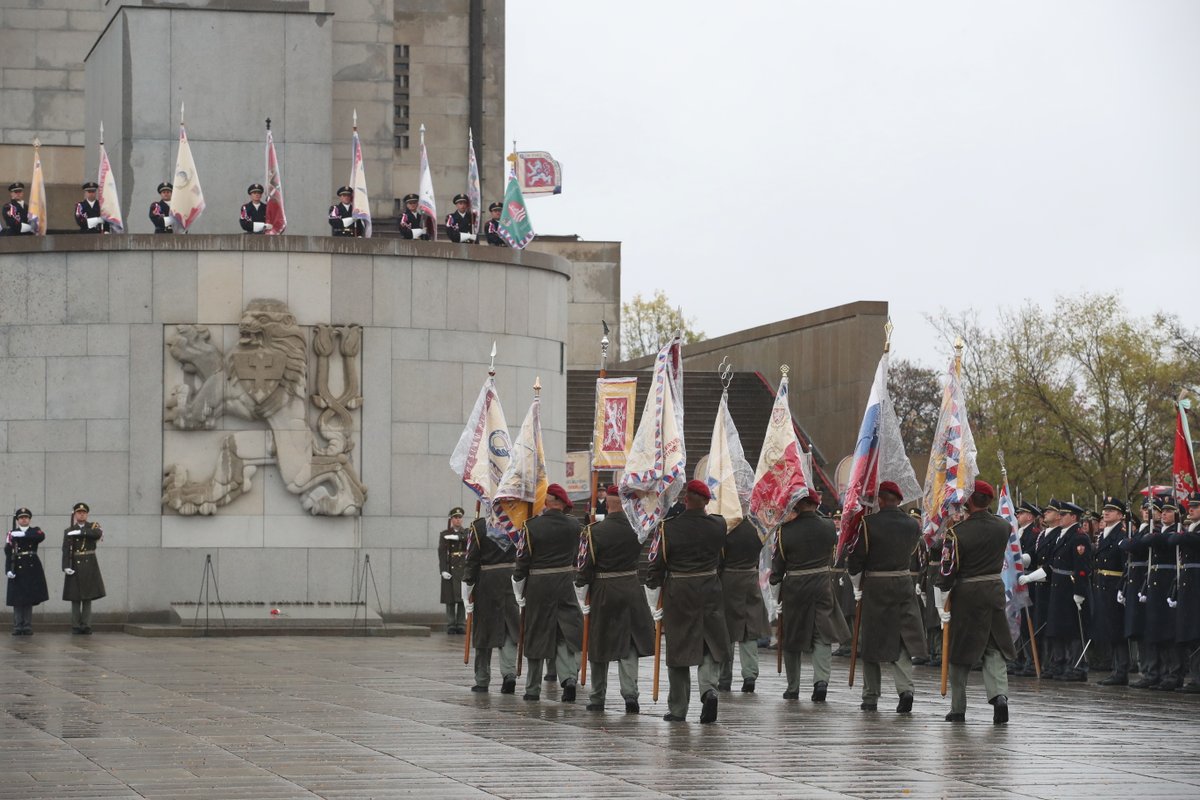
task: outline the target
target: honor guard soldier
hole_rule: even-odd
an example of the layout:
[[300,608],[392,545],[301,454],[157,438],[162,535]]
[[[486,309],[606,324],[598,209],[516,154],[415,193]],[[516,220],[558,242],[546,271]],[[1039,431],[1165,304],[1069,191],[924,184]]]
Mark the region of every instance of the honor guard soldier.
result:
[[1099,682],[1100,686],[1127,685],[1130,666],[1130,653],[1125,631],[1125,610],[1121,602],[1123,584],[1126,573],[1126,553],[1121,544],[1129,537],[1124,521],[1127,510],[1126,503],[1116,496],[1105,496],[1102,507],[1103,527],[1098,536],[1094,557],[1093,588],[1094,601],[1092,627],[1094,640],[1107,642],[1111,651],[1111,674]]
[[485,228],[486,240],[490,246],[509,247],[508,242],[504,240],[500,233],[501,228],[500,223],[503,206],[501,202],[492,202],[489,206],[489,213],[490,217],[486,224]]
[[465,614],[461,584],[463,577],[466,540],[466,533],[463,528],[464,509],[456,507],[449,511],[447,528],[440,533],[438,545],[438,557],[441,582],[441,601],[445,608],[446,634],[465,634]]
[[475,649],[475,656],[473,692],[486,693],[490,684],[492,650],[500,649],[499,663],[502,680],[501,694],[515,693],[517,645],[519,633],[519,614],[514,597],[511,579],[515,556],[515,548],[502,533],[500,540],[488,535],[485,518],[481,517],[475,520],[466,532],[465,564],[462,587],[462,598],[467,613],[472,615],[472,643]]
[[434,221],[427,215],[422,213],[418,210],[419,202],[419,196],[413,192],[404,196],[403,200],[405,208],[398,220],[398,227],[401,237],[408,240],[418,239],[425,241],[429,241],[435,225]]
[[348,186],[342,186],[337,191],[338,201],[329,208],[328,220],[331,227],[333,236],[350,237],[362,237],[366,231],[363,221],[354,218],[352,205],[354,190]]
[[110,227],[101,216],[99,203],[97,199],[98,184],[94,182],[87,182],[81,185],[84,192],[84,198],[78,202],[75,208],[75,221],[82,232],[96,234],[109,233]]
[[1142,537],[1142,542],[1148,546],[1148,572],[1146,582],[1137,600],[1146,604],[1146,625],[1141,647],[1147,653],[1143,662],[1142,679],[1132,686],[1169,692],[1181,686],[1184,667],[1179,656],[1176,639],[1177,631],[1175,600],[1172,596],[1177,576],[1177,548],[1171,542],[1172,538],[1181,531],[1177,502],[1172,496],[1157,499],[1156,504],[1161,515],[1161,526]]
[[45,534],[39,527],[31,526],[31,511],[27,508],[18,508],[14,514],[4,549],[5,554],[7,583],[6,604],[13,608],[13,636],[32,635],[32,607],[50,599],[43,567],[38,554],[38,546],[45,538]]
[[744,519],[727,534],[719,571],[724,601],[724,613],[731,644],[728,656],[722,663],[718,687],[719,691],[730,691],[732,687],[733,653],[735,644],[738,649],[742,681],[741,692],[754,693],[759,672],[758,639],[770,635],[762,591],[758,582],[759,572],[758,568],[762,542],[756,529],[749,519]]
[[834,598],[833,586],[829,576],[838,536],[833,521],[818,514],[819,495],[812,494],[795,502],[795,516],[784,523],[779,532],[771,566],[770,591],[776,614],[781,620],[782,636],[777,645],[782,649],[787,681],[783,699],[798,700],[803,653],[809,654],[812,662],[813,680],[812,702],[825,702],[831,673],[832,642],[850,641],[850,633]]
[[472,243],[476,241],[476,235],[474,234],[476,214],[470,207],[470,202],[466,195],[458,194],[453,199],[456,209],[447,216],[445,223],[450,241],[458,243]]
[[1130,672],[1136,671],[1144,675],[1146,670],[1145,653],[1142,643],[1145,631],[1145,603],[1138,600],[1146,582],[1148,570],[1149,544],[1143,539],[1156,525],[1152,500],[1147,497],[1141,505],[1141,523],[1135,531],[1131,525],[1127,537],[1120,545],[1127,558],[1121,589],[1118,593],[1118,602],[1122,604],[1124,611],[1124,632],[1130,646],[1131,660]]
[[170,203],[173,192],[173,185],[168,182],[162,182],[156,187],[161,198],[150,205],[149,217],[154,227],[154,234],[173,234],[173,219],[171,215]]
[[267,206],[262,201],[262,196],[265,188],[260,183],[252,183],[247,190],[250,200],[242,205],[239,218],[239,223],[244,232],[248,234],[264,234],[273,231],[273,226],[267,222]]
[[711,498],[707,483],[697,480],[687,482],[684,494],[684,511],[664,521],[657,531],[649,562],[646,596],[654,618],[662,620],[666,641],[666,660],[669,684],[667,722],[685,721],[690,699],[692,666],[698,666],[697,677],[702,702],[701,723],[715,722],[718,710],[717,686],[721,663],[729,657],[730,638],[726,626],[721,584],[717,570],[728,530],[723,516],[706,514],[705,507]]
[[863,663],[863,686],[861,710],[875,712],[881,691],[881,664],[890,663],[899,700],[896,713],[910,713],[913,705],[912,658],[928,658],[924,629],[910,575],[910,561],[922,536],[920,524],[898,507],[904,501],[899,488],[893,481],[883,481],[878,488],[879,511],[863,517],[858,541],[848,557],[847,565],[857,602],[862,602],[860,652]]
[[[1016,657],[1007,619],[1005,591],[1001,575],[1012,529],[1006,521],[990,512],[995,490],[987,483],[978,479],[967,501],[967,517],[947,530],[943,546],[940,572],[935,593],[935,601],[942,623],[949,625],[949,681],[951,692],[951,709],[944,719],[950,722],[965,722],[967,683],[972,667],[982,659],[983,680],[989,703],[993,705],[993,724],[1006,724],[1009,718],[1006,662]],[[948,597],[950,610],[945,610]]]
[[10,196],[9,202],[4,205],[2,213],[3,226],[0,230],[0,234],[7,235],[34,235],[34,230],[28,219],[28,210],[25,198],[25,185],[21,182],[14,182],[9,185],[8,189]]
[[[1039,522],[1042,515],[1042,509],[1035,504],[1026,500],[1021,502],[1015,510],[1018,527],[1018,533],[1024,566],[1027,570],[1033,560],[1040,528]],[[1021,624],[1017,648],[1017,659],[1009,673],[1027,677],[1034,677],[1037,673],[1032,655],[1028,626]],[[1036,591],[1041,587],[1037,584],[1033,584],[1028,587],[1031,608],[1026,611],[1032,622],[1033,606],[1036,602]]]
[[1188,693],[1200,693],[1200,493],[1194,492],[1187,497],[1187,520],[1180,531],[1173,535],[1168,543],[1178,547],[1176,595],[1174,608],[1177,627],[1176,636],[1181,662],[1181,673],[1186,670],[1187,680],[1177,691]]
[[1074,503],[1052,500],[1057,503],[1061,528],[1048,560],[1033,573],[1021,576],[1020,581],[1026,583],[1049,578],[1049,603],[1046,632],[1052,640],[1050,663],[1052,676],[1055,680],[1086,682],[1088,666],[1083,653],[1084,642],[1088,640],[1092,607],[1091,596],[1092,542],[1079,524],[1084,510]]
[[537,701],[540,696],[543,662],[550,657],[555,659],[556,673],[561,680],[563,702],[575,702],[582,637],[583,620],[574,589],[573,581],[582,524],[566,512],[573,507],[566,490],[558,483],[547,486],[546,506],[541,516],[529,519],[518,540],[516,560],[512,582],[518,606],[525,609],[524,638],[524,653],[528,663],[524,700]]
[[71,602],[71,616],[72,632],[76,634],[91,634],[92,601],[103,598],[106,593],[96,554],[97,545],[104,536],[99,524],[88,520],[90,509],[86,503],[80,502],[74,505],[70,526],[65,530],[62,548],[62,567],[64,575],[63,600]]
[[1040,650],[1043,676],[1052,677],[1061,672],[1063,667],[1061,654],[1058,650],[1049,629],[1051,586],[1045,581],[1050,573],[1050,560],[1061,531],[1061,501],[1052,498],[1042,510],[1042,530],[1036,540],[1030,563],[1021,579],[1025,583],[1038,585],[1033,586],[1034,620],[1037,644]]
[[622,508],[616,485],[609,486],[605,493],[606,513],[604,519],[585,528],[580,541],[575,589],[582,613],[590,619],[588,660],[593,671],[587,711],[604,711],[609,662],[617,661],[621,695],[625,702],[626,713],[639,713],[638,659],[654,653],[654,626],[643,596],[637,574],[637,563],[643,547]]

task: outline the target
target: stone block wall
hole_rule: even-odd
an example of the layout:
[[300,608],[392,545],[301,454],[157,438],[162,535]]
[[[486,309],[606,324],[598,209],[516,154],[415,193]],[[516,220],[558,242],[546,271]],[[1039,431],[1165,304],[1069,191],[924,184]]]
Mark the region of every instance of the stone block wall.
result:
[[621,262],[620,242],[605,242],[581,241],[572,236],[536,237],[527,249],[560,256],[570,261],[571,278],[568,314],[568,369],[598,369],[604,320],[610,327],[609,365],[617,364],[620,352]]

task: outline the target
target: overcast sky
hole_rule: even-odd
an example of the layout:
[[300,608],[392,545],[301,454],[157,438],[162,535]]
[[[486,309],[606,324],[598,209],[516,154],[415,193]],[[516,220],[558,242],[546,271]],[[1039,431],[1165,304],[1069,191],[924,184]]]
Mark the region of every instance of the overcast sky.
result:
[[508,0],[506,126],[520,149],[547,149],[564,165],[563,195],[530,200],[530,215],[537,232],[622,241],[622,299],[661,288],[710,337],[860,299],[889,301],[896,328],[892,353],[941,368],[943,347],[923,315],[970,305],[983,310],[1082,291],[1119,291],[1137,315],[1167,308],[1188,315],[1182,279],[1194,287],[1200,270],[1200,3],[1193,0],[885,0],[697,2]]

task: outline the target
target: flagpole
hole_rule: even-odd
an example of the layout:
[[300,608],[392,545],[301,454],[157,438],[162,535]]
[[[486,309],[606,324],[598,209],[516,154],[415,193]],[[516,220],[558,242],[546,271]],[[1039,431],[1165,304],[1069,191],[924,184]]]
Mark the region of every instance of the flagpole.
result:
[[[465,665],[470,663],[470,644],[472,636],[473,618],[473,611],[466,614],[463,662]],[[494,364],[497,353],[497,348],[496,341],[493,341],[490,353],[490,361],[488,371],[488,377],[494,379],[495,373],[495,368]],[[475,517],[478,518],[481,510],[481,500],[477,498],[475,505]],[[470,595],[473,606],[474,598],[474,591],[472,590]],[[473,532],[467,534],[472,536]]]
[[[593,462],[590,466],[590,496],[588,516],[590,523],[594,523],[596,519],[595,511],[598,498],[598,472],[594,467],[594,458],[595,442],[592,443]],[[586,684],[587,666],[587,658],[590,629],[590,614],[583,619],[583,634],[581,650],[581,668],[580,685]],[[601,340],[601,354],[599,376],[601,380],[607,377],[607,361],[610,342],[608,337],[609,327],[606,322],[602,319],[603,333]],[[587,605],[591,603],[590,586],[587,595]],[[597,386],[597,398],[599,395],[599,386]],[[586,530],[581,536],[587,536]]]
[[[522,606],[520,614],[520,625],[518,645],[517,670],[518,678],[521,674],[521,669],[524,652],[526,625],[526,609]],[[534,402],[538,403],[540,399],[540,393],[541,389],[540,376],[536,376],[533,388],[534,392]],[[532,515],[533,507],[533,502],[530,505],[530,512]]]

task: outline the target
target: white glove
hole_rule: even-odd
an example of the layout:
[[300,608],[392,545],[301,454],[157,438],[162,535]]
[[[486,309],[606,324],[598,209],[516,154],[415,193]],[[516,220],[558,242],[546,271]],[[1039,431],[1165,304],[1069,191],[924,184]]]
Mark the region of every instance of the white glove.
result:
[[1073,595],[1073,599],[1077,607],[1077,609],[1082,610],[1083,605],[1085,601],[1085,597],[1080,595]]
[[475,241],[476,237],[474,234],[468,233],[460,233],[459,237],[460,239],[460,243],[470,243]]
[[769,589],[770,597],[774,607],[774,613],[776,617],[782,617],[783,605],[780,597],[781,593],[782,583],[775,584],[769,584]]
[[168,216],[163,217],[163,226],[166,228],[173,228],[173,218]]
[[1039,569],[1031,573],[1020,575],[1017,582],[1021,585],[1025,585],[1029,583],[1040,582],[1045,581],[1047,576],[1044,568],[1039,567]]
[[941,589],[936,587],[934,589],[935,606],[939,616],[940,622],[944,625],[949,623],[951,618],[951,613],[945,609],[947,599],[949,598],[950,592],[945,592]]
[[66,575],[73,575],[75,574],[75,570],[71,568],[67,568],[63,570]]
[[1169,608],[1173,609],[1177,607],[1178,603],[1177,601],[1171,598],[1167,598],[1166,602]]
[[1148,601],[1148,597],[1142,593],[1138,593],[1138,601],[1143,604]]
[[472,597],[473,589],[473,585],[465,583],[461,584],[461,596],[464,606],[465,613],[472,613],[474,608],[474,603]]
[[77,536],[82,535],[82,530],[78,529],[73,529],[67,533],[67,536]]
[[440,573],[442,580],[450,580],[452,577],[451,573],[447,571],[444,571]]
[[644,587],[645,596],[651,612],[652,618],[656,621],[661,620],[662,616],[662,609],[658,607],[661,593],[661,587],[653,589],[648,587]]
[[13,530],[10,535],[14,538],[22,538],[26,535],[24,530]]
[[33,230],[32,226],[28,223],[21,223],[21,233],[31,233]]
[[580,610],[585,617],[590,614],[590,606],[587,602],[587,598],[589,587],[587,586],[575,586],[574,588]]
[[88,217],[87,220],[87,225],[88,229],[93,229],[99,226],[103,221],[103,219],[99,217]]
[[856,602],[861,600],[863,595],[861,588],[862,573],[848,575],[853,588],[853,595]]
[[1028,567],[1031,562],[1031,555],[1027,553],[1023,553],[1021,556],[1021,562],[1023,567]]
[[1117,602],[1123,606],[1126,602],[1124,594],[1122,590],[1118,590],[1117,595]]
[[267,227],[266,223],[258,222],[253,222],[252,224],[254,233],[259,233],[264,231]]
[[8,571],[5,576],[9,579],[15,579],[16,575],[12,571]]
[[413,228],[412,233],[414,238],[418,238],[425,235],[425,230],[422,228]]
[[343,228],[348,228],[352,226],[355,220],[351,217],[349,218],[342,218],[342,224]]
[[518,608],[524,608],[526,600],[524,594],[526,582],[527,579],[518,580],[514,578],[510,578]]

